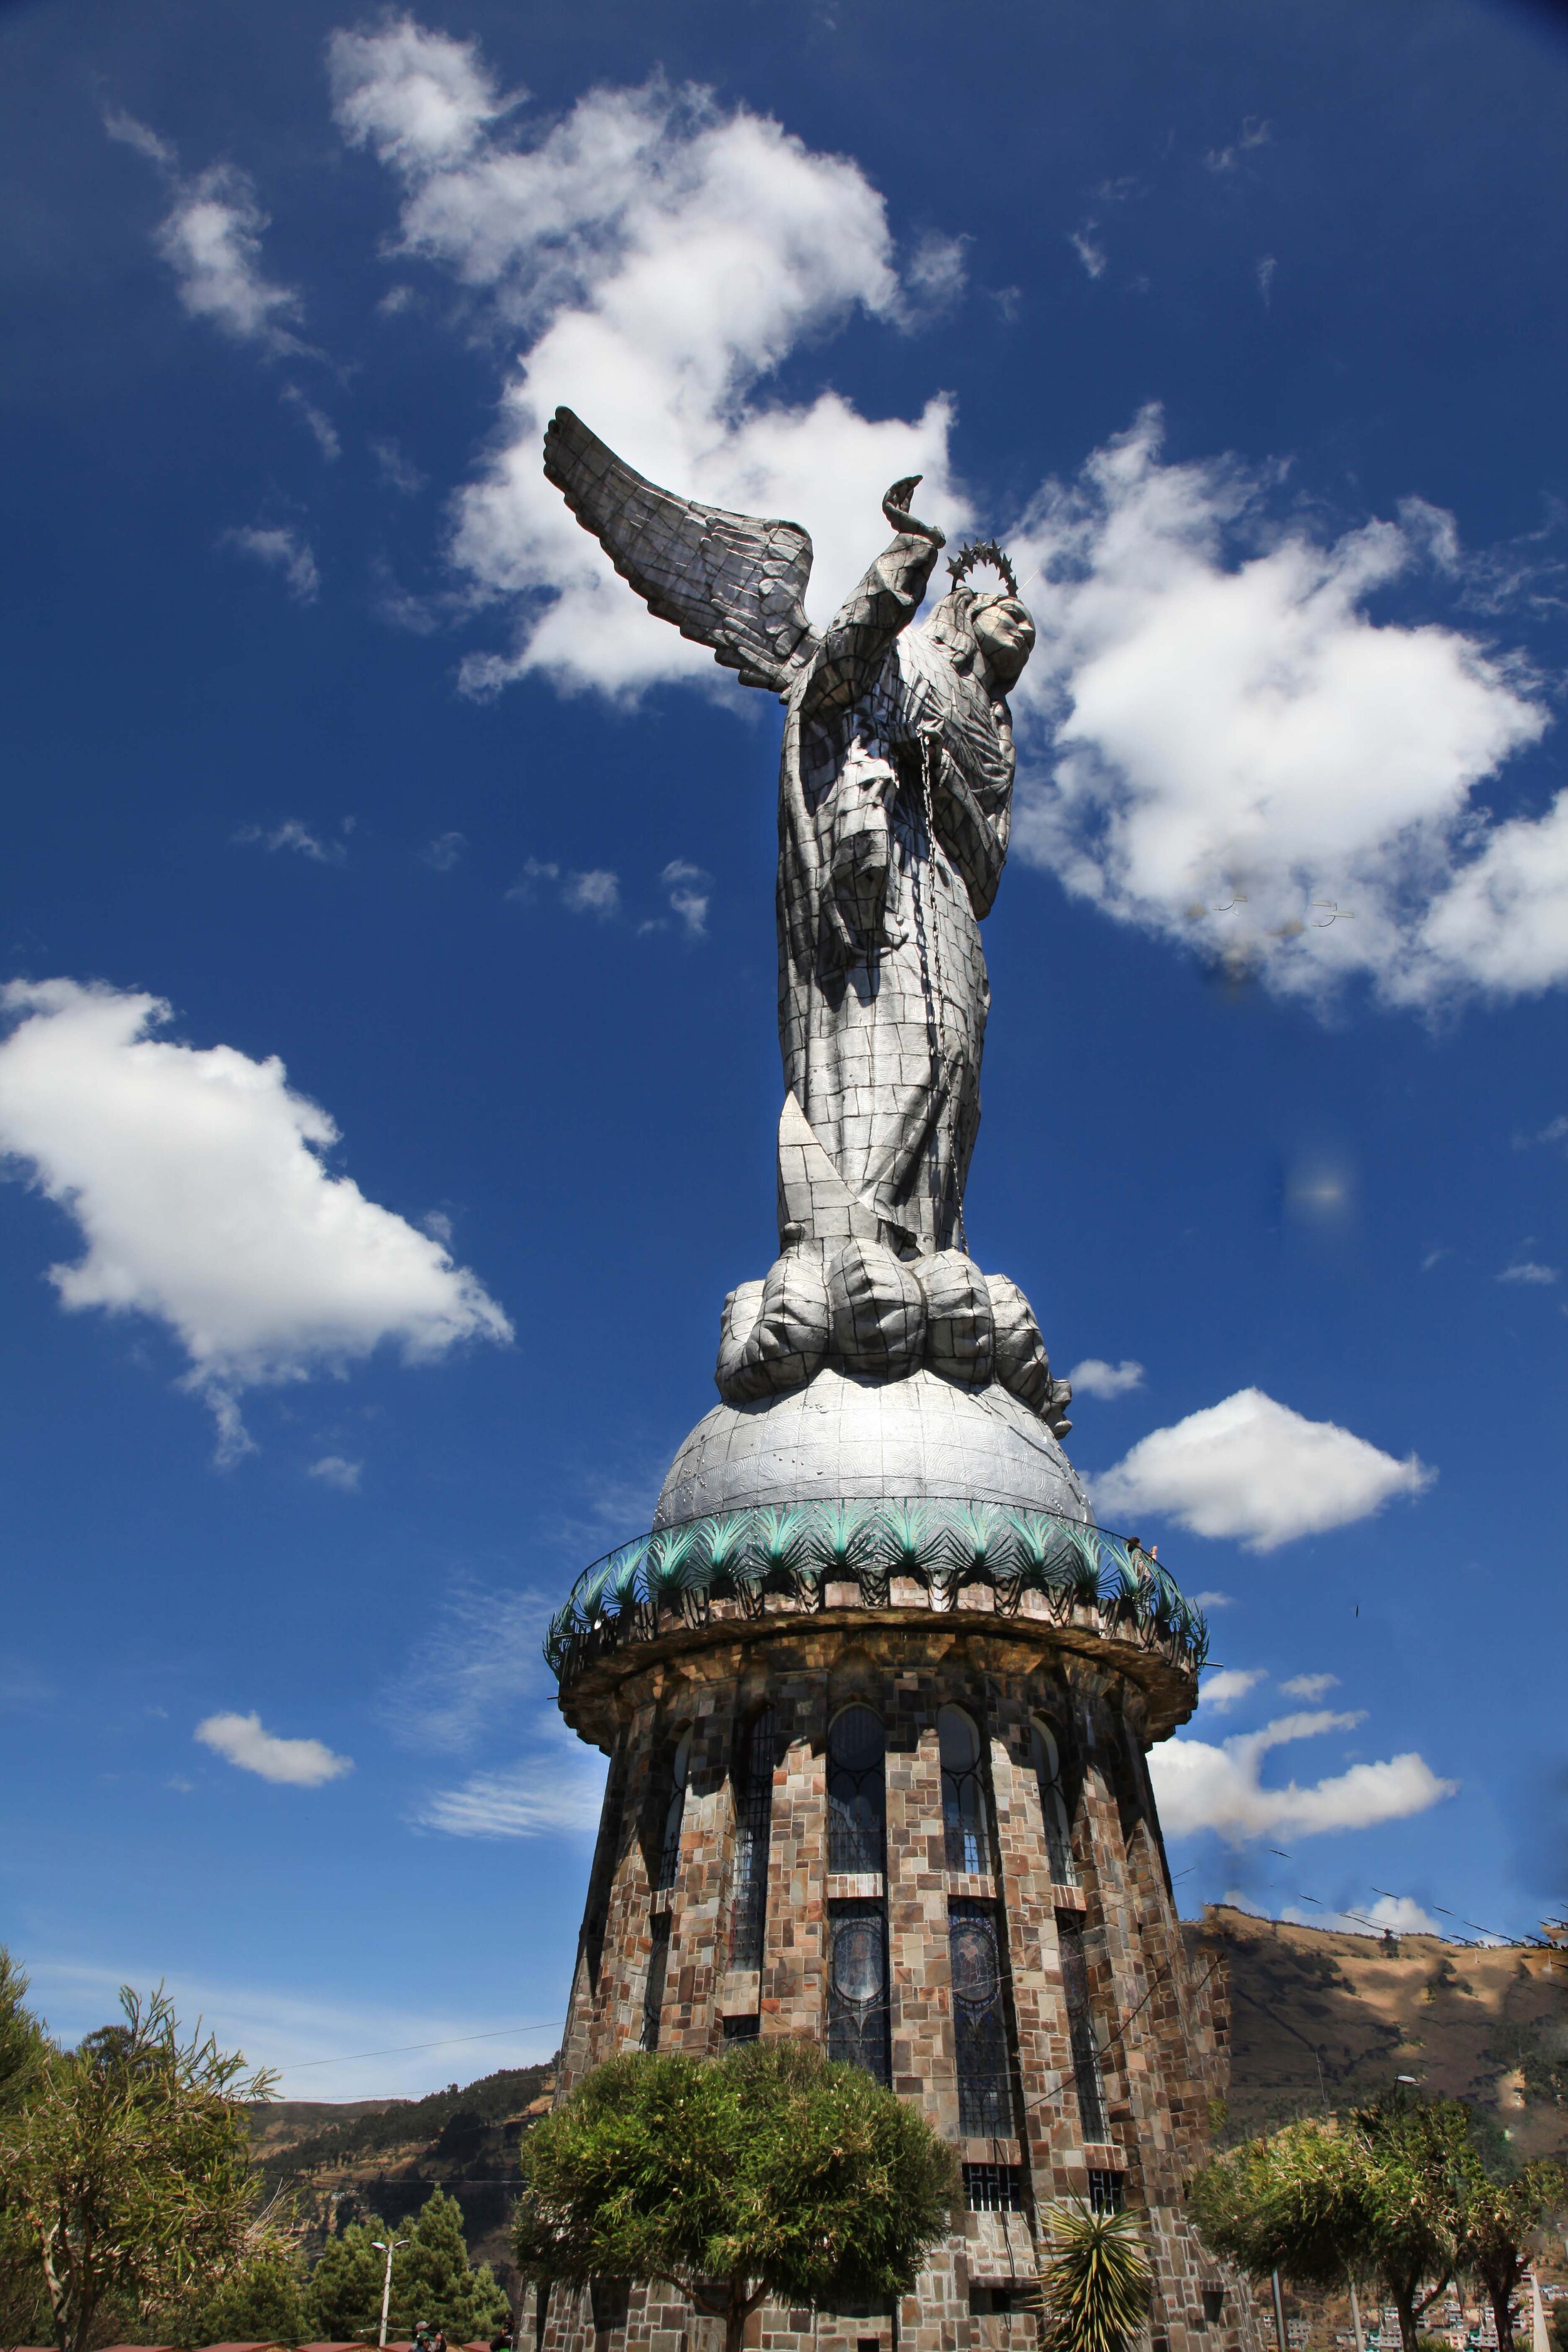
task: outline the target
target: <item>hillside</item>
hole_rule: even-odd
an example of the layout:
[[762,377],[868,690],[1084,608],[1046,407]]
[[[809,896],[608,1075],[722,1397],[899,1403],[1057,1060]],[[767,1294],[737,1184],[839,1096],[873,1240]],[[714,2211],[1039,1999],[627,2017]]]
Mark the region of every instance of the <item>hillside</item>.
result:
[[1556,2150],[1568,2141],[1568,1953],[1549,1948],[1459,1946],[1428,1935],[1381,1938],[1267,1920],[1225,1906],[1211,1906],[1184,1931],[1194,1953],[1223,1954],[1228,1965],[1232,2011],[1231,2086],[1226,2137],[1245,2136],[1300,2113],[1368,2096],[1401,2074],[1412,2075],[1430,2093],[1466,2098],[1492,2116],[1524,2158]]
[[517,2185],[517,2145],[532,2110],[542,2113],[554,2077],[548,2066],[495,2072],[466,2086],[454,2085],[419,2100],[362,2101],[338,2105],[296,2101],[273,2103],[252,2109],[253,2139],[267,2190],[290,2189],[307,2223],[307,2245],[316,2252],[330,2231],[372,2212],[395,2224],[416,2212],[437,2185],[456,2198],[463,2209],[466,2234],[473,2259],[489,2261],[505,2280],[511,2280],[505,2226]]

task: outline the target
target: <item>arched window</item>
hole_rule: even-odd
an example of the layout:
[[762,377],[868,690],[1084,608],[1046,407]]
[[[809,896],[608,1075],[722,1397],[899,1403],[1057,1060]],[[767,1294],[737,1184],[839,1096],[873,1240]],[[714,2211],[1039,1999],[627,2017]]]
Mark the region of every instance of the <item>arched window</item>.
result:
[[982,1750],[980,1736],[974,1722],[963,1709],[949,1706],[939,1710],[938,1722],[947,1869],[970,1874],[989,1872],[993,1865],[987,1807],[981,1769]]
[[995,1906],[987,1903],[958,1899],[949,1906],[949,1928],[960,2130],[967,2137],[1012,2137],[1015,2123],[1003,2001],[1003,1968]]
[[889,2080],[889,2034],[886,1909],[881,1901],[860,1899],[829,1905],[828,2006],[828,2057],[861,2066],[886,2086]]
[[735,1833],[730,1964],[732,1970],[748,1971],[761,1969],[763,1951],[774,1755],[774,1718],[773,1710],[765,1706],[755,1715],[740,1740],[734,1773]]
[[843,1709],[832,1722],[828,1737],[828,1869],[830,1873],[879,1874],[884,1870],[886,1811],[883,1725],[870,1707],[857,1704]]
[[665,1815],[656,1881],[658,1889],[675,1885],[679,1859],[681,1830],[689,1764],[691,1734],[689,1728],[680,1738],[671,1760],[669,1791]]
[[1037,1780],[1052,1881],[1063,1885],[1077,1884],[1071,1849],[1070,1817],[1058,1740],[1050,1729],[1037,1720],[1031,1726],[1031,1758]]

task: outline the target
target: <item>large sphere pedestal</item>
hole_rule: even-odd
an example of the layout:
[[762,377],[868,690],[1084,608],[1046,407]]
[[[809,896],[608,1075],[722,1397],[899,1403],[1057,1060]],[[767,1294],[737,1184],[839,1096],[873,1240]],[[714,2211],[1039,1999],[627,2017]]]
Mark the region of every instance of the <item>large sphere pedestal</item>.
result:
[[[1033,1414],[996,1385],[968,1391],[927,1371],[888,1384],[823,1371],[806,1387],[757,1404],[717,1406],[680,1447],[660,1497],[654,1533],[586,1572],[551,1633],[563,1714],[611,1761],[563,2054],[563,2095],[608,2055],[644,2046],[708,2056],[750,2036],[804,2035],[868,2065],[923,2112],[963,2163],[967,2209],[895,2314],[761,2310],[747,2333],[763,2352],[1022,2352],[1037,2342],[1035,2319],[1017,2307],[1036,2274],[1036,2218],[1062,2197],[1125,2202],[1146,2216],[1157,2277],[1147,2352],[1257,2352],[1248,2299],[1195,2241],[1183,2200],[1226,2074],[1225,1985],[1188,1964],[1144,1756],[1194,1710],[1203,1623],[1146,1554],[1095,1528],[1086,1496],[1059,1446]],[[665,2284],[590,2294],[557,2291],[535,2318],[540,2352],[721,2352],[721,2334]]]

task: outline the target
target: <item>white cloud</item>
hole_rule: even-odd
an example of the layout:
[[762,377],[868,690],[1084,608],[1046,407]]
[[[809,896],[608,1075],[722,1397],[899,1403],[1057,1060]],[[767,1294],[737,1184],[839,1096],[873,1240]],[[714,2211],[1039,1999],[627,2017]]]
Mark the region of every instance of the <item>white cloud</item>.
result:
[[328,1454],[308,1465],[306,1475],[344,1493],[356,1493],[360,1490],[363,1464],[334,1454]]
[[1176,1737],[1151,1751],[1150,1764],[1163,1825],[1170,1837],[1212,1829],[1234,1845],[1268,1834],[1317,1835],[1409,1817],[1455,1792],[1458,1784],[1438,1779],[1417,1753],[1408,1753],[1379,1763],[1357,1765],[1305,1788],[1292,1780],[1281,1789],[1262,1786],[1261,1767],[1271,1749],[1300,1739],[1352,1728],[1363,1719],[1360,1715],[1323,1713],[1292,1715],[1216,1745]]
[[421,1748],[461,1755],[489,1734],[495,1723],[514,1714],[520,1694],[542,1684],[542,1643],[552,1605],[536,1593],[486,1586],[460,1577],[447,1595],[433,1624],[422,1631],[412,1663],[390,1686],[383,1710],[393,1732]]
[[1100,1359],[1088,1359],[1073,1367],[1067,1376],[1076,1395],[1085,1395],[1105,1401],[1110,1401],[1142,1387],[1144,1377],[1144,1366],[1128,1359],[1115,1365]]
[[862,572],[881,541],[880,494],[900,475],[924,474],[920,510],[950,528],[968,518],[948,478],[949,404],[936,398],[914,419],[866,420],[835,392],[793,405],[763,391],[789,353],[858,309],[890,324],[956,289],[960,262],[951,244],[926,239],[902,283],[880,197],[853,161],[815,153],[772,121],[656,78],[638,89],[595,89],[548,131],[525,144],[476,48],[403,20],[379,31],[336,35],[330,51],[334,104],[345,137],[374,151],[404,183],[400,254],[449,270],[492,327],[524,339],[503,403],[500,444],[458,501],[451,554],[475,596],[514,605],[515,634],[510,653],[470,657],[463,673],[472,691],[491,690],[531,668],[616,693],[676,677],[725,690],[710,656],[644,612],[542,475],[542,432],[555,405],[570,404],[638,469],[691,497],[754,513],[794,515],[811,530],[817,551],[812,609],[826,616]]
[[1370,1932],[1444,1936],[1444,1928],[1411,1896],[1384,1895],[1364,1910],[1345,1912],[1305,1911],[1292,1906],[1280,1915],[1287,1921],[1333,1930],[1363,1934]]
[[223,163],[190,178],[180,175],[174,149],[142,124],[114,110],[104,118],[108,133],[153,163],[171,187],[174,204],[153,237],[158,252],[174,274],[179,299],[189,314],[207,320],[236,340],[254,343],[273,353],[299,352],[304,348],[291,328],[301,309],[296,291],[268,280],[262,268],[261,236],[269,224],[248,174]]
[[64,1307],[150,1315],[166,1323],[190,1357],[188,1381],[213,1406],[230,1450],[245,1448],[234,1392],[247,1384],[297,1379],[362,1358],[384,1340],[398,1343],[407,1362],[431,1361],[467,1339],[510,1339],[506,1315],[435,1240],[367,1198],[349,1176],[330,1174],[323,1157],[340,1139],[326,1111],[289,1087],[280,1059],[254,1060],[228,1045],[200,1049],[155,1036],[173,1016],[169,1005],[150,995],[61,980],[8,984],[0,1002],[16,1024],[0,1049],[0,1150],[27,1166],[35,1184],[72,1216],[86,1245],[80,1259],[48,1270]]
[[1028,596],[1041,625],[1041,646],[1015,695],[1024,742],[1043,765],[1023,782],[1015,837],[1023,852],[1119,919],[1193,946],[1285,992],[1316,998],[1359,973],[1391,1001],[1426,1004],[1465,986],[1508,993],[1568,979],[1568,794],[1546,816],[1489,825],[1473,795],[1517,751],[1542,738],[1548,712],[1529,674],[1456,628],[1372,620],[1367,600],[1423,563],[1452,582],[1464,569],[1450,519],[1408,501],[1398,521],[1372,521],[1332,541],[1268,522],[1268,492],[1280,481],[1229,462],[1163,463],[1159,413],[1147,410],[1131,431],[1094,454],[1076,485],[1047,484],[1013,540],[1020,574],[1041,573]]
[[1529,1286],[1549,1286],[1556,1284],[1560,1278],[1560,1269],[1535,1261],[1517,1260],[1500,1272],[1496,1279],[1502,1283]]
[[592,869],[587,871],[568,873],[561,882],[561,898],[571,912],[591,914],[608,919],[619,911],[620,891],[618,877],[614,872],[604,869]]
[[558,887],[557,896],[568,911],[578,914],[591,914],[607,921],[620,912],[620,886],[618,875],[607,869],[563,870],[558,862],[529,857],[520,877],[505,894],[508,899],[522,904],[532,904],[542,883]]
[[432,839],[420,853],[422,861],[437,872],[450,872],[459,863],[468,845],[466,836],[459,831],[449,831]]
[[263,1727],[258,1714],[219,1713],[204,1719],[196,1727],[194,1738],[237,1768],[279,1784],[313,1789],[353,1770],[352,1759],[336,1754],[321,1740],[311,1738],[287,1738],[269,1733]]
[[457,1787],[435,1792],[412,1817],[411,1825],[458,1837],[523,1838],[553,1833],[591,1834],[597,1829],[603,1798],[605,1759],[595,1753],[581,1748],[579,1761],[552,1755],[537,1757],[500,1771],[476,1774]]
[[314,602],[320,592],[320,574],[313,551],[303,535],[289,525],[233,527],[223,535],[223,541],[267,566],[282,572],[289,593],[301,603]]
[[1401,1463],[1333,1423],[1309,1421],[1254,1387],[1142,1439],[1116,1466],[1093,1481],[1100,1509],[1123,1516],[1156,1510],[1201,1536],[1238,1538],[1255,1551],[1268,1551],[1297,1538],[1345,1525],[1373,1513],[1396,1494],[1420,1495],[1436,1475],[1412,1454]]
[[965,256],[967,237],[931,231],[919,241],[903,273],[907,309],[925,320],[952,307],[963,291],[967,274]]
[[684,859],[670,860],[659,877],[667,890],[670,907],[690,938],[705,936],[713,877],[700,867]]
[[1285,1695],[1310,1704],[1325,1696],[1330,1690],[1339,1685],[1340,1678],[1329,1672],[1297,1675],[1282,1682],[1279,1686]]
[[1226,1712],[1267,1677],[1264,1670],[1220,1669],[1206,1675],[1201,1687],[1201,1703],[1208,1711],[1220,1713]]
[[286,385],[281,396],[285,403],[293,407],[313,437],[323,458],[330,463],[337,461],[342,453],[342,443],[336,428],[328,415],[302,394],[296,385]]
[[336,120],[351,145],[372,147],[383,163],[415,175],[458,163],[471,152],[484,129],[521,99],[500,100],[472,46],[425,29],[406,16],[374,31],[336,31],[329,42],[329,72]]
[[394,438],[381,438],[371,441],[370,446],[382,479],[403,496],[415,497],[426,487],[426,478],[413,463]]
[[318,864],[342,864],[347,852],[342,841],[327,842],[300,820],[289,818],[270,830],[253,824],[238,828],[233,837],[236,845],[258,845],[271,854],[282,849],[289,849]]
[[1103,247],[1095,241],[1096,223],[1090,219],[1080,230],[1069,233],[1068,239],[1089,278],[1097,280],[1106,270],[1108,257]]
[[1234,1606],[1234,1597],[1221,1591],[1205,1591],[1191,1596],[1194,1606],[1209,1611]]

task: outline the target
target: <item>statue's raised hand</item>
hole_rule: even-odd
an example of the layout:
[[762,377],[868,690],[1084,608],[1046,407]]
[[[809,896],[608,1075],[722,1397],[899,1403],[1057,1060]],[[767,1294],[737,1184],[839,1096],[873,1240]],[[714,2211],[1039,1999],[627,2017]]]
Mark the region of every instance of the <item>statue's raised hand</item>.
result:
[[918,475],[897,481],[883,497],[882,509],[886,520],[896,531],[909,533],[926,538],[937,551],[946,544],[945,535],[939,528],[926,524],[914,518],[909,510],[909,501],[923,477]]

